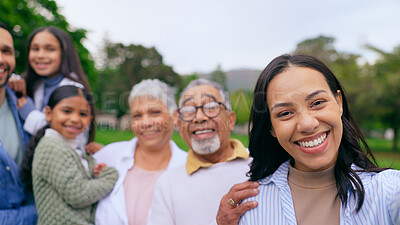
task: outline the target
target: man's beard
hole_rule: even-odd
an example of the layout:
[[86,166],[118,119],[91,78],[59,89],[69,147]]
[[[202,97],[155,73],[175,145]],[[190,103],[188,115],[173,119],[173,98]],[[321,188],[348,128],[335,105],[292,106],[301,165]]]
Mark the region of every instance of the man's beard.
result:
[[7,75],[5,81],[4,79],[4,83],[0,83],[0,88],[2,88],[6,85],[8,81],[11,76],[12,72],[9,71],[9,67],[8,69],[9,73]]
[[193,137],[191,137],[191,142],[192,150],[198,154],[203,155],[211,154],[216,152],[220,147],[220,140],[217,134],[212,137],[207,139],[199,140],[197,140]]

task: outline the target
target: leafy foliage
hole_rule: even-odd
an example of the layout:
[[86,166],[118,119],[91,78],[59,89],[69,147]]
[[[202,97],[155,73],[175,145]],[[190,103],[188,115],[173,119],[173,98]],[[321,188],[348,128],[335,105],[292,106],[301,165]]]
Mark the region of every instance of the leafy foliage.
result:
[[56,26],[62,29],[71,35],[81,61],[84,70],[88,77],[89,83],[94,84],[96,72],[93,61],[88,50],[83,46],[82,42],[85,40],[87,31],[83,29],[72,29],[64,16],[59,13],[59,9],[55,1],[49,0],[0,0],[0,9],[1,21],[7,25],[13,33],[15,50],[16,50],[16,72],[21,73],[25,70],[27,57],[26,54],[27,50],[26,41],[28,36],[34,29],[45,26]]
[[147,48],[141,45],[137,45],[131,44],[127,46],[121,43],[112,43],[107,40],[105,40],[103,49],[102,70],[99,74],[94,90],[99,98],[98,105],[105,113],[115,113],[119,119],[128,111],[127,99],[132,86],[144,79],[159,79],[174,87],[179,88],[181,87],[181,77],[174,71],[172,67],[165,65],[162,57],[154,47]]
[[390,127],[394,130],[393,151],[397,151],[400,137],[400,63],[400,46],[395,47],[392,52],[385,52],[371,45],[366,45],[367,48],[379,54],[379,59],[370,67],[369,74],[372,79],[373,77],[374,87],[373,95],[371,97],[374,101],[374,106],[376,114],[376,118],[379,118],[382,123],[388,127]]

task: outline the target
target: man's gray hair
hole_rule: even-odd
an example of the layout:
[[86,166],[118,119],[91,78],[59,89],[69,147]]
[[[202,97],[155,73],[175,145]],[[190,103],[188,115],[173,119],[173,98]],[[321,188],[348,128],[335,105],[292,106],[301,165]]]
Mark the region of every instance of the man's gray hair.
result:
[[231,105],[230,100],[229,94],[224,90],[223,86],[218,83],[202,78],[200,78],[190,82],[187,86],[182,92],[179,102],[179,106],[181,107],[182,106],[184,93],[189,89],[197,86],[204,85],[210,86],[213,87],[218,90],[218,91],[220,95],[223,100],[223,102],[227,108],[226,109],[227,111],[231,111],[232,109]]
[[131,107],[135,99],[139,97],[151,97],[162,102],[168,109],[172,115],[177,108],[174,94],[174,90],[165,83],[157,79],[146,79],[134,85],[130,93],[129,98],[129,106]]

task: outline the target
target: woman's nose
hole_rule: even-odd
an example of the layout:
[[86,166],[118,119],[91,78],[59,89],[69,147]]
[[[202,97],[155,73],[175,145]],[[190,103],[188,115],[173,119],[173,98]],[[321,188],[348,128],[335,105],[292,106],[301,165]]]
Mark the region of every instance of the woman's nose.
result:
[[297,130],[301,132],[311,133],[315,131],[319,124],[319,122],[315,114],[317,113],[310,111],[305,111],[301,113],[300,113],[297,125]]

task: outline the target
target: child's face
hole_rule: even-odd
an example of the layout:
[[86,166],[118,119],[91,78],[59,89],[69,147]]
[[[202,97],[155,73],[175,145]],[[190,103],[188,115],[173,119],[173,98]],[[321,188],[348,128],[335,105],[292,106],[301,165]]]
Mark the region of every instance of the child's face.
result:
[[60,69],[62,57],[62,51],[61,46],[58,40],[54,35],[49,32],[45,30],[40,32],[35,35],[31,42],[29,52],[29,64],[38,75],[48,78],[52,78],[56,76],[60,73]]
[[72,139],[84,131],[88,128],[90,124],[92,119],[91,110],[89,105],[86,99],[82,96],[73,96],[75,97],[66,98],[62,100],[52,109],[48,106],[46,106],[46,120],[50,123],[50,127],[58,132],[66,138]]

